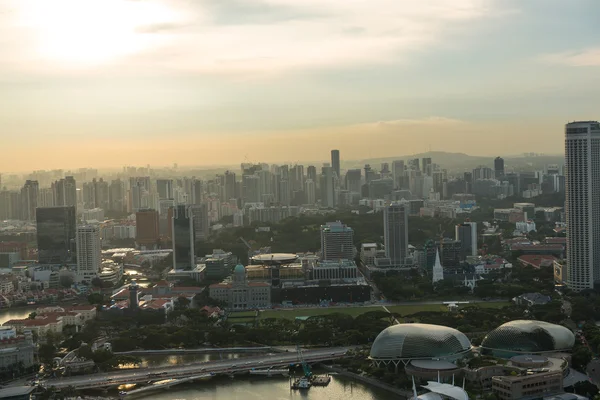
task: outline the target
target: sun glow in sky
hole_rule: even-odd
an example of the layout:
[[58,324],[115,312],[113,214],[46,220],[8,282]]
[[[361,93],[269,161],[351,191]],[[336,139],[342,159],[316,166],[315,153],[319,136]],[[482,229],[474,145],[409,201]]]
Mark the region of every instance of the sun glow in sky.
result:
[[161,43],[157,38],[138,32],[145,27],[160,23],[179,23],[178,17],[174,11],[164,4],[140,1],[103,0],[20,0],[18,22],[20,26],[31,31],[34,37],[34,48],[43,61],[71,67],[91,66],[112,62],[122,57],[126,57],[149,49]]
[[245,159],[268,162],[327,159],[330,148],[339,148],[344,159],[407,155],[431,149],[490,155],[508,155],[527,151],[561,153],[564,123],[573,119],[600,119],[600,27],[597,22],[600,6],[599,0],[141,0],[0,0],[0,144],[12,150],[0,157],[0,172],[37,169],[132,164],[236,164]]

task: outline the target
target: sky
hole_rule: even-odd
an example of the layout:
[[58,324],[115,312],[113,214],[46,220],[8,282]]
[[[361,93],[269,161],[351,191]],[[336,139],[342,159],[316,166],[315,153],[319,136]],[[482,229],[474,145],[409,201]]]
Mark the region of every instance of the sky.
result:
[[132,165],[225,165],[243,162],[296,162],[328,159],[330,149],[339,148],[343,160],[406,155],[433,150],[482,155],[512,155],[531,151],[559,155],[563,150],[564,123],[577,119],[600,119],[600,1],[594,0],[122,0],[0,0],[0,171]]

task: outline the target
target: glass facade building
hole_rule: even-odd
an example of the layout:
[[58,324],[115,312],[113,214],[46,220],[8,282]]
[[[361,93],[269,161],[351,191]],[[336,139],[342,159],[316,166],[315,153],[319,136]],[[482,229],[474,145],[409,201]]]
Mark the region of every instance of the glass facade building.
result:
[[172,223],[172,234],[173,254],[174,268],[187,270],[192,269],[195,265],[195,252],[194,245],[195,241],[194,220],[191,207],[184,205],[179,205],[174,208]]
[[462,333],[455,329],[444,326],[414,323],[415,324],[398,324],[387,328],[378,335],[371,347],[370,358],[377,361],[386,361],[420,359],[432,359],[455,360],[461,358],[471,350],[471,344],[468,338]]
[[36,209],[37,232],[38,258],[39,262],[43,264],[62,264],[76,262],[76,214],[74,206],[58,206],[56,207],[41,207]]
[[530,354],[558,351],[570,350],[573,346],[575,342],[574,334],[568,328],[561,326],[541,321],[529,320],[516,320],[504,324],[487,334],[481,344],[485,353],[491,353],[498,356],[505,357],[523,353]]

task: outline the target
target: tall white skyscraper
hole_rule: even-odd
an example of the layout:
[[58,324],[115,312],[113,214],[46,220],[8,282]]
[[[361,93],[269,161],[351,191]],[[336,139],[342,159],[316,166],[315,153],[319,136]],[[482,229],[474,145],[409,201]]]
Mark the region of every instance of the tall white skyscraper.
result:
[[97,276],[101,266],[101,247],[99,230],[98,226],[88,225],[77,226],[76,233],[77,265],[77,281],[87,281],[89,282]]
[[384,241],[386,257],[390,259],[392,265],[399,266],[404,265],[408,252],[408,217],[409,211],[408,206],[403,203],[394,202],[384,208],[383,219],[384,217]]
[[596,121],[580,121],[566,124],[565,134],[566,206],[567,232],[567,286],[573,290],[578,291],[593,288],[596,281],[600,280],[600,124]]

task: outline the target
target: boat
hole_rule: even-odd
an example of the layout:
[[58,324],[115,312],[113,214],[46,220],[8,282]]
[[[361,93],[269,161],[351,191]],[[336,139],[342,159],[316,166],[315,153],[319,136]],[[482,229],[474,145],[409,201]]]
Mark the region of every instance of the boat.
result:
[[128,395],[126,394],[128,393],[124,391],[120,391],[119,394],[121,397]]
[[312,385],[310,380],[306,377],[303,377],[298,379],[293,383],[292,387],[293,389],[306,390],[310,389]]

